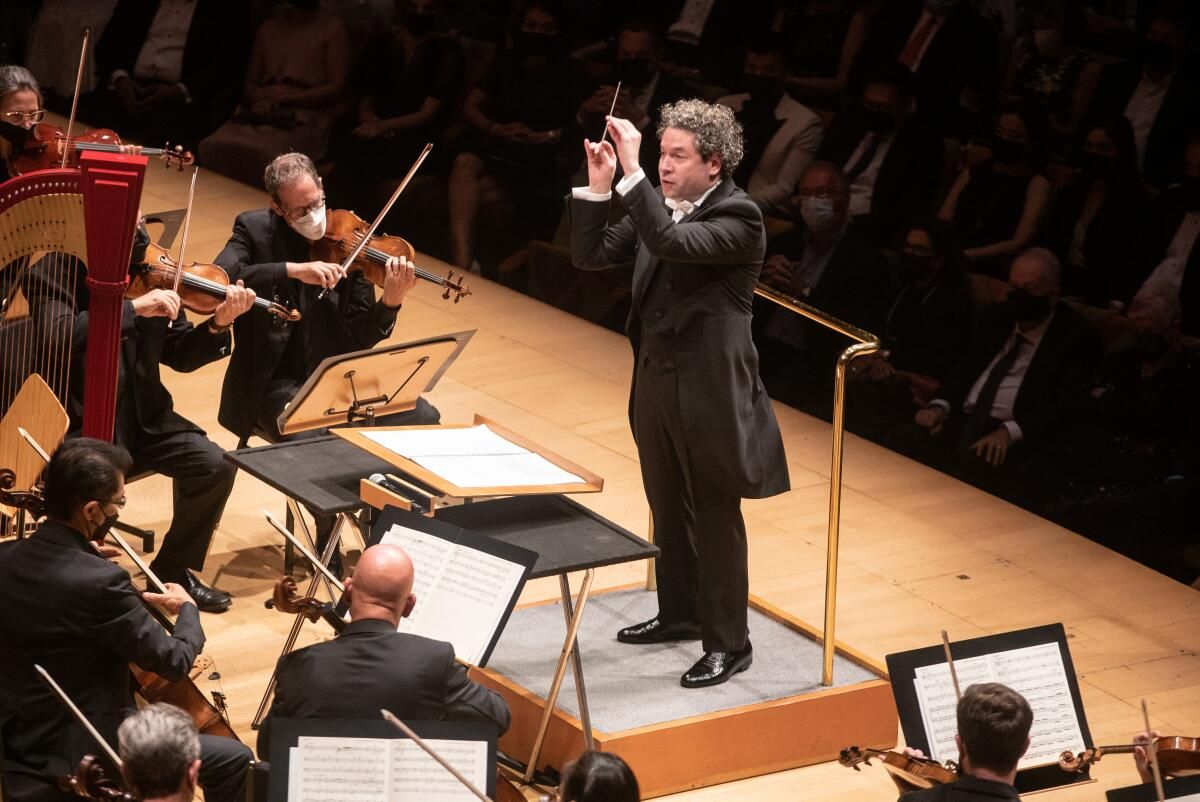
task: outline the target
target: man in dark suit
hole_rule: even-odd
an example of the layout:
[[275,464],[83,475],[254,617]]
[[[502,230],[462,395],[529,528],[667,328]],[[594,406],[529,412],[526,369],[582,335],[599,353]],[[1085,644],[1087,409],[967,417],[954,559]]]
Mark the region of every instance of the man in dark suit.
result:
[[[957,741],[962,776],[954,782],[902,794],[899,802],[997,802],[1001,800],[1018,801],[1020,797],[1014,785],[1018,763],[1029,747],[1033,713],[1027,701],[1018,692],[998,683],[984,683],[967,686],[957,706]],[[912,754],[920,756],[920,751],[911,750]]]
[[[202,570],[215,531],[237,474],[220,447],[207,438],[203,430],[174,411],[172,397],[161,381],[160,364],[187,373],[228,355],[232,323],[253,305],[254,293],[235,282],[209,320],[196,327],[189,321],[176,292],[156,288],[123,303],[114,440],[134,455],[133,473],[151,471],[172,477],[174,505],[172,523],[151,566],[162,579],[182,585],[204,612],[223,612],[232,604],[228,593],[206,586],[193,572]],[[70,385],[67,407],[71,422],[69,437],[82,431],[85,366],[87,361],[90,292],[83,264],[59,274],[49,257],[31,268],[26,290],[35,324],[52,348],[71,346]],[[139,262],[149,237],[140,226],[134,261]]]
[[915,425],[900,431],[893,445],[908,453],[956,466],[966,479],[1003,496],[1016,494],[1011,466],[1047,444],[1084,400],[1090,378],[1100,356],[1100,339],[1092,327],[1069,306],[1059,301],[1061,268],[1052,251],[1033,247],[1014,259],[1010,271],[1008,300],[985,309],[973,342],[959,369],[952,373],[928,407],[916,413]]
[[[608,129],[613,144],[585,142],[590,186],[573,190],[569,203],[573,262],[582,269],[602,269],[634,262],[632,307],[627,326],[635,361],[629,412],[661,556],[657,563],[659,613],[653,619],[621,630],[617,639],[631,644],[702,638],[705,655],[680,679],[685,688],[718,684],[750,666],[753,654],[747,627],[747,542],[739,500],[774,496],[790,488],[782,442],[771,404],[758,377],[758,359],[750,334],[752,299],[765,248],[759,207],[730,179],[743,153],[741,128],[729,108],[686,99],[661,110],[660,189],[653,188],[640,165],[641,134],[631,121],[610,117]],[[609,227],[608,202],[618,157],[626,176],[615,186],[628,217]]]
[[891,247],[905,223],[934,213],[943,169],[944,143],[941,137],[915,120],[910,113],[912,78],[901,65],[882,65],[870,73],[862,86],[859,103],[837,117],[826,133],[816,157],[839,166],[846,173],[851,193],[850,215],[858,232],[881,247]]
[[280,717],[314,719],[377,719],[381,708],[387,709],[403,720],[443,720],[492,722],[501,736],[508,728],[511,716],[502,696],[471,681],[463,664],[456,662],[452,644],[397,631],[400,621],[412,611],[417,599],[413,593],[414,569],[410,557],[399,547],[382,544],[367,548],[344,587],[352,621],[335,639],[290,653],[279,660],[274,700],[258,734],[257,749],[260,758],[269,759],[272,720]]
[[[164,594],[137,591],[124,570],[101,556],[99,545],[125,505],[124,477],[132,462],[124,448],[88,438],[67,440],[53,455],[44,475],[44,496],[47,518],[32,537],[0,545],[0,637],[0,725],[8,796],[13,800],[68,800],[76,797],[55,792],[56,779],[71,774],[85,754],[101,754],[89,734],[35,671],[34,664],[43,666],[110,744],[115,744],[119,724],[136,709],[131,687],[130,663],[173,681],[187,676],[205,641],[195,602],[181,586],[169,582]],[[242,798],[245,771],[252,757],[249,749],[229,738],[200,736],[203,765],[198,776],[208,799],[234,801]],[[157,604],[177,618],[169,634],[142,603]]]
[[194,150],[196,143],[232,114],[239,95],[250,44],[249,4],[239,0],[119,0],[94,50],[100,87],[82,100],[81,116],[150,145],[179,142]]

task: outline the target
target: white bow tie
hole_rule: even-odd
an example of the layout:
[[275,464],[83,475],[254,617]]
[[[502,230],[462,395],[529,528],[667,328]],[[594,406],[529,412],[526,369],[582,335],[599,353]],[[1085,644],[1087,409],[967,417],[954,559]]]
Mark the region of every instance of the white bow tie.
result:
[[672,212],[672,220],[677,223],[684,217],[691,213],[696,207],[692,202],[685,200],[679,201],[669,198],[665,198],[665,204]]

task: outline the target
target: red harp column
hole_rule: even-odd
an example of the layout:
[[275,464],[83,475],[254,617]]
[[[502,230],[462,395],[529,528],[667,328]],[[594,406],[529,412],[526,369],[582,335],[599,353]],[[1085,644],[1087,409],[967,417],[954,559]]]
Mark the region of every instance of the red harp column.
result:
[[128,271],[147,161],[143,156],[84,151],[80,158],[81,182],[85,217],[89,298],[89,321],[85,376],[83,435],[112,441],[114,431],[120,340],[124,296],[129,280]]

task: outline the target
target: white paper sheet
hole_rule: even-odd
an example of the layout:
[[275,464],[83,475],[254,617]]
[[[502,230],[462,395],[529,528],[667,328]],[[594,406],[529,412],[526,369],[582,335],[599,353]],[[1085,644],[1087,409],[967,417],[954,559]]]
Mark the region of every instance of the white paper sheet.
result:
[[[412,740],[399,739],[302,736],[290,752],[288,802],[451,802],[474,802],[475,796]],[[426,739],[426,743],[481,790],[486,789],[488,771],[487,742],[438,739]]]

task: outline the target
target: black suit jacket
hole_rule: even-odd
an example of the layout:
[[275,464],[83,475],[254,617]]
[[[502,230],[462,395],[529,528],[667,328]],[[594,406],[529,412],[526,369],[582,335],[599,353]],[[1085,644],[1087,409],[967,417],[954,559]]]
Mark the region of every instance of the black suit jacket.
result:
[[118,723],[134,708],[129,667],[130,662],[174,681],[187,675],[205,642],[195,605],[183,605],[171,635],[146,610],[126,571],[98,555],[75,529],[47,520],[31,538],[0,544],[0,659],[0,725],[6,771],[54,782],[56,777],[72,773],[84,754],[96,754],[97,745],[32,668],[36,662],[46,669],[110,743],[115,744]]
[[[1035,448],[1045,443],[1083,404],[1101,353],[1100,339],[1093,327],[1068,305],[1060,302],[1022,381],[1014,402],[1013,419],[1020,428],[1026,448]],[[964,415],[963,405],[973,386],[1006,343],[1016,324],[1004,302],[985,308],[967,356],[942,387],[941,397],[951,405],[951,415]]]
[[[213,334],[206,325],[193,326],[182,309],[175,319],[135,316],[131,300],[123,303],[117,401],[117,440],[125,444],[132,433],[123,430],[122,421],[135,421],[143,432],[151,434],[184,431],[202,432],[200,428],[174,411],[173,401],[160,376],[161,363],[179,372],[191,372],[228,354],[231,342],[229,333]],[[80,265],[65,278],[54,273],[48,258],[30,268],[25,287],[35,325],[44,342],[66,349],[68,341],[71,349],[70,388],[67,406],[72,434],[82,428],[85,368],[87,357],[90,294],[86,284],[86,268]]]
[[305,368],[303,376],[287,376],[302,382],[326,357],[373,347],[391,333],[397,313],[375,299],[375,287],[356,271],[341,281],[324,299],[319,299],[320,288],[286,277],[286,262],[309,262],[309,242],[290,228],[283,219],[267,208],[240,214],[235,221],[232,236],[215,260],[235,280],[240,279],[262,297],[276,297],[297,309],[302,317],[297,324],[282,325],[269,316],[252,310],[236,319],[234,329],[236,344],[224,380],[218,421],[241,438],[252,433],[270,379],[275,375],[290,336],[302,336]]
[[[617,224],[608,226],[608,203],[569,198],[572,259],[582,269],[602,269],[633,263],[632,307],[626,328],[636,359],[646,342],[668,350],[676,366],[680,397],[695,402],[680,405],[690,448],[709,456],[705,462],[711,478],[731,493],[747,498],[769,497],[789,490],[787,466],[780,432],[768,397],[759,378],[758,356],[751,337],[752,300],[765,249],[761,211],[746,193],[725,178],[697,211],[675,224],[665,206],[661,189],[642,179],[620,199],[629,214]],[[652,279],[659,282],[671,300],[666,309],[644,309],[644,300]],[[631,405],[638,388],[631,387]]]
[[451,644],[397,631],[389,621],[366,619],[353,622],[335,639],[292,652],[279,660],[274,701],[258,735],[257,752],[261,759],[270,759],[271,720],[278,717],[328,719],[377,719],[381,708],[388,709],[402,720],[413,721],[448,720],[494,722],[500,735],[509,728],[510,714],[506,703],[498,694],[471,681],[464,666],[456,661]]
[[954,782],[936,786],[930,789],[912,791],[901,795],[899,802],[1019,802],[1019,794],[1012,785],[965,776]]
[[[855,218],[855,225],[864,235],[877,244],[890,246],[904,224],[918,218],[933,215],[942,173],[944,154],[944,141],[937,134],[915,122],[908,122],[897,130],[879,169],[873,189],[870,214]],[[843,169],[867,132],[860,114],[850,111],[837,117],[824,137],[816,158],[829,161]]]

